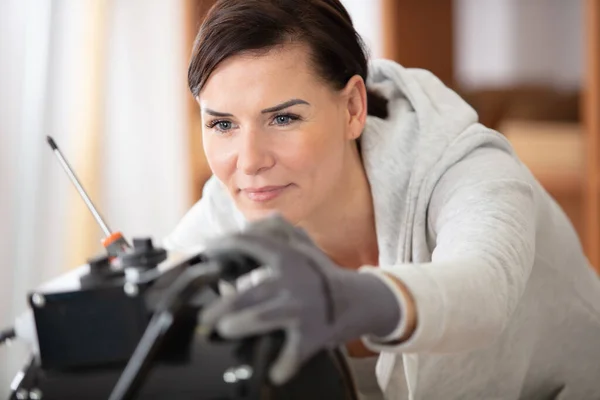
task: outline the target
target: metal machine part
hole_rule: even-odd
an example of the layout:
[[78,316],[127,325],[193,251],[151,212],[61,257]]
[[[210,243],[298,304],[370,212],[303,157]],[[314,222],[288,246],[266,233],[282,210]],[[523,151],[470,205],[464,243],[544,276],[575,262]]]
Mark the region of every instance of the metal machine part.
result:
[[119,232],[112,232],[92,202],[52,138],[47,137],[50,146],[106,236],[103,242],[108,254],[91,258],[86,265],[42,286],[28,295],[30,310],[17,319],[14,329],[0,332],[0,343],[14,338],[27,341],[31,347],[31,360],[12,382],[10,400],[133,399],[227,400],[232,399],[272,400],[319,399],[356,399],[352,378],[343,356],[338,350],[324,350],[306,363],[296,376],[283,386],[272,386],[267,377],[268,369],[281,347],[284,333],[280,332],[233,341],[225,341],[198,324],[198,315],[202,307],[217,297],[219,281],[235,282],[258,267],[257,262],[237,254],[227,254],[209,259],[203,254],[194,255],[169,268],[162,268],[168,252],[154,246],[150,238],[134,239],[131,247]]
[[[268,367],[278,351],[283,337],[281,332],[235,341],[224,341],[198,324],[198,314],[203,305],[215,298],[212,284],[222,279],[234,279],[258,267],[249,260],[233,255],[216,260],[207,260],[201,253],[185,260],[166,270],[146,265],[140,268],[135,283],[128,280],[124,272],[103,256],[89,259],[89,271],[80,277],[81,288],[73,290],[35,291],[29,295],[29,303],[33,311],[39,347],[39,356],[33,356],[29,364],[15,379],[10,399],[157,399],[166,398],[189,399],[302,399],[306,398],[355,399],[351,377],[340,353],[336,351],[324,351],[308,362],[298,375],[285,385],[277,387],[270,384],[267,378]],[[135,252],[136,266],[146,250],[146,260],[158,260],[162,252],[146,240],[134,240],[134,247],[124,256],[131,257]],[[128,265],[121,260],[116,265]]]

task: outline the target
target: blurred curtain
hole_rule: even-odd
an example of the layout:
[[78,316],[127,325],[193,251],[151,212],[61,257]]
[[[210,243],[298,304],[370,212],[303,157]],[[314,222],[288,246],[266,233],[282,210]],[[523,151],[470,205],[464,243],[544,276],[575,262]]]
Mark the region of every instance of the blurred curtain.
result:
[[[183,24],[184,12],[183,1],[105,0],[0,0],[0,162],[0,329],[10,325],[15,317],[26,309],[26,293],[39,284],[83,262],[101,248],[98,242],[102,234],[86,210],[47,146],[45,135],[53,136],[113,229],[120,230],[128,237],[146,235],[159,239],[170,231],[189,206],[188,166],[185,75],[188,51],[185,47]],[[27,359],[27,349],[18,344],[0,348],[0,398],[5,397],[12,377]]]

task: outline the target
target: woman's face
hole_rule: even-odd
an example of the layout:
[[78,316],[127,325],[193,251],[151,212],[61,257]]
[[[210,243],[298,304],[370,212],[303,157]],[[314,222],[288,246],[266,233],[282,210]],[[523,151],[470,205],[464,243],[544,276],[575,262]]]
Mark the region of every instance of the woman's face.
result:
[[261,218],[276,210],[291,222],[297,224],[328,213],[339,203],[340,197],[348,193],[345,188],[353,179],[347,175],[356,169],[348,168],[359,159],[353,141],[361,134],[365,121],[366,94],[362,78],[354,76],[343,90],[337,91],[318,77],[309,63],[309,55],[306,46],[290,44],[260,55],[241,55],[229,58],[216,68],[198,97],[202,115],[204,148],[210,168],[219,180],[226,185],[239,210],[250,220]]

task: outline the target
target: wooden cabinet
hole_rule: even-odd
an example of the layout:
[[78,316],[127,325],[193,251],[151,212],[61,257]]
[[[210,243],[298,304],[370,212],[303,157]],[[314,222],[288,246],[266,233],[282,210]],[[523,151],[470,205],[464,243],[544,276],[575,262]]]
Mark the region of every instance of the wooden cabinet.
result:
[[584,16],[586,29],[585,78],[583,86],[583,113],[582,118],[585,130],[585,151],[586,173],[584,193],[586,229],[584,243],[586,251],[591,263],[600,273],[600,0],[586,0]]
[[427,69],[433,73],[449,86],[453,86],[454,81],[453,10],[453,0],[382,0],[383,57],[398,62],[406,67],[417,67]]

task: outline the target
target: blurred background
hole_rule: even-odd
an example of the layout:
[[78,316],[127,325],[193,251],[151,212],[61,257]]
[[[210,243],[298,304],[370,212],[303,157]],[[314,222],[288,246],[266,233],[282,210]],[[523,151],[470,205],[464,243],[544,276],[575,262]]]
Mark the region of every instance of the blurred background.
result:
[[[204,14],[213,2],[209,0],[0,0],[0,256],[0,329],[8,326],[26,307],[26,293],[36,285],[85,262],[88,257],[101,251],[101,232],[51,153],[44,137],[53,136],[113,230],[121,230],[127,237],[149,235],[160,241],[200,196],[203,185],[210,174],[202,152],[199,113],[186,87],[186,70],[193,39]],[[506,135],[530,169],[567,212],[582,239],[593,266],[600,266],[600,57],[600,0],[343,0],[374,58],[387,57],[408,66],[430,69],[478,110],[482,122]],[[0,348],[0,399],[7,393],[11,378],[27,359],[26,349],[16,345]]]

